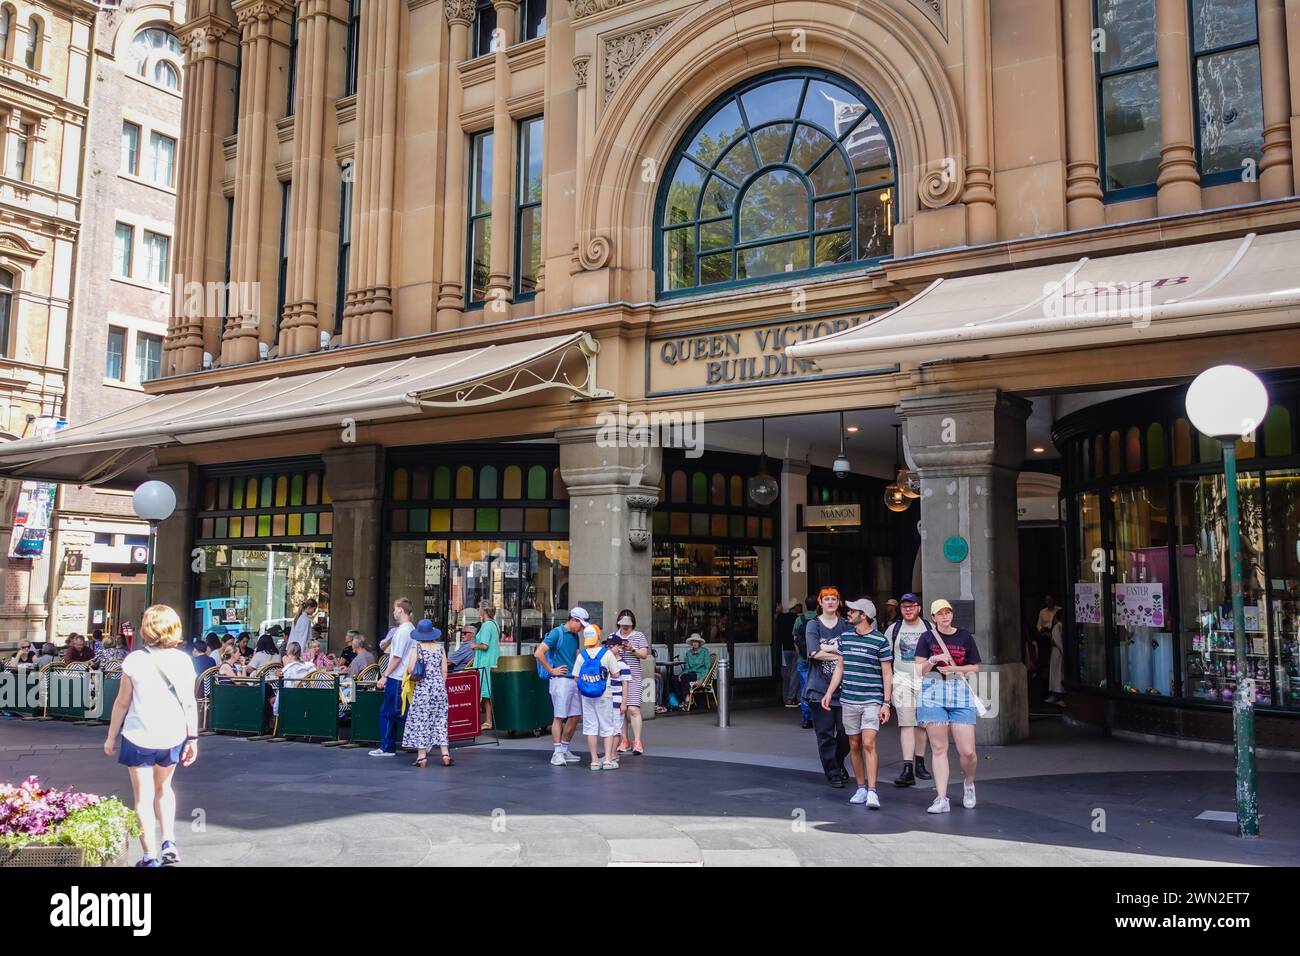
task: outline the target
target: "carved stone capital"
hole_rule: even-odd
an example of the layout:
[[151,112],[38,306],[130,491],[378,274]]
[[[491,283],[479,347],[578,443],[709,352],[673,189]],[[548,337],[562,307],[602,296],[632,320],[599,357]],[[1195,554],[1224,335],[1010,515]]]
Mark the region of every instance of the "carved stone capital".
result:
[[265,22],[275,19],[286,6],[285,0],[234,0],[232,8],[241,31],[246,31],[252,26],[260,22]]
[[449,23],[454,24],[472,25],[476,15],[476,5],[475,0],[444,0],[444,13]]
[[591,59],[589,55],[575,57],[572,61],[575,73],[576,85],[579,89],[587,87],[589,63]]
[[578,244],[578,258],[583,269],[587,271],[597,270],[605,267],[608,263],[612,254],[612,241],[604,235],[594,234]]

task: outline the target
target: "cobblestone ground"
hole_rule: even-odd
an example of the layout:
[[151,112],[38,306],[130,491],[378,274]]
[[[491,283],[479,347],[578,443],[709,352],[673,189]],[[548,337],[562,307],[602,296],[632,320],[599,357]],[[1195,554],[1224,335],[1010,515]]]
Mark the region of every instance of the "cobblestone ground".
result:
[[[962,809],[958,784],[950,788],[954,811],[937,817],[924,814],[932,792],[891,786],[900,763],[895,729],[882,733],[881,811],[847,805],[852,791],[830,789],[817,768],[811,736],[787,710],[737,711],[734,728],[718,729],[708,715],[660,719],[646,724],[647,757],[625,757],[617,772],[591,773],[585,761],[562,768],[549,766],[549,740],[504,740],[456,748],[456,766],[416,769],[408,756],[379,760],[361,750],[205,736],[198,763],[177,775],[180,839],[187,865],[711,865],[1077,865],[1300,864],[1300,762],[1261,759],[1262,839],[1242,842],[1230,822],[1196,819],[1203,811],[1232,811],[1233,777],[1230,756],[1071,735],[1054,722],[1037,723],[1030,743],[982,751],[977,809]],[[0,781],[36,774],[49,783],[130,796],[125,771],[102,753],[103,727],[0,720]]]

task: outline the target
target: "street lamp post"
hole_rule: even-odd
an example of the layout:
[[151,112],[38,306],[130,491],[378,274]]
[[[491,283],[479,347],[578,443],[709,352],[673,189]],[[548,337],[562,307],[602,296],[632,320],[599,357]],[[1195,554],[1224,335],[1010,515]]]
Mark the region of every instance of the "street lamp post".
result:
[[133,494],[133,508],[137,516],[149,522],[147,548],[146,607],[153,605],[153,586],[155,555],[155,543],[157,524],[171,516],[176,506],[175,492],[164,482],[152,480],[139,485]]
[[1245,624],[1235,441],[1253,432],[1262,422],[1268,407],[1267,392],[1262,382],[1251,372],[1237,366],[1225,365],[1211,368],[1200,374],[1188,389],[1186,404],[1189,420],[1202,434],[1216,438],[1221,443],[1225,474],[1232,607],[1237,678],[1233,701],[1234,744],[1236,761],[1236,805],[1238,832],[1241,837],[1257,837],[1259,832],[1259,816],[1254,724],[1255,682],[1248,675],[1247,638]]

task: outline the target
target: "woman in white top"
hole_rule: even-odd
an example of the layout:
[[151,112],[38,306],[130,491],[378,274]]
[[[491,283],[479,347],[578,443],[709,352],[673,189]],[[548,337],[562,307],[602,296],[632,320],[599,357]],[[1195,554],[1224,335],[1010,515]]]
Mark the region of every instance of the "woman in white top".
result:
[[[142,826],[141,841],[144,856],[136,866],[153,867],[178,863],[180,858],[175,841],[175,799],[171,781],[178,762],[188,768],[197,758],[198,713],[194,695],[194,671],[189,655],[182,649],[182,626],[176,611],[165,605],[153,605],[145,611],[140,628],[141,648],[127,655],[122,662],[121,679],[104,746],[105,753],[127,767],[133,787],[135,810]],[[161,854],[155,854],[155,826],[162,827]]]
[[249,662],[250,673],[255,673],[261,668],[271,663],[280,663],[281,659],[273,639],[268,635],[262,635],[259,639],[254,653]]

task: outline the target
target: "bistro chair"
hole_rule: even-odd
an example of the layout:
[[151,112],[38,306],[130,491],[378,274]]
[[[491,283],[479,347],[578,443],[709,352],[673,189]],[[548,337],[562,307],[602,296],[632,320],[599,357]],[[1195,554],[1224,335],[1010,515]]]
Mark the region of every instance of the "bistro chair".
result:
[[390,657],[389,653],[384,653],[379,659],[376,665],[379,669],[381,675],[385,670]]
[[44,706],[42,716],[37,719],[48,720],[53,719],[48,714],[51,694],[51,672],[57,672],[66,671],[67,665],[57,661],[44,666],[40,669],[38,686],[40,687]]
[[217,680],[219,668],[215,665],[208,668],[196,677],[194,694],[199,713],[199,729],[201,733],[207,730],[207,726],[210,714],[212,686]]
[[711,662],[709,670],[705,676],[698,684],[689,688],[683,709],[688,712],[694,709],[696,694],[700,695],[702,701],[708,698],[712,699],[714,708],[718,707],[715,688],[716,676],[718,668],[718,654],[711,654]]
[[366,682],[373,683],[378,679],[382,672],[381,667],[379,663],[374,663],[362,669],[356,676],[355,681],[358,683]]
[[90,669],[89,665],[85,662],[73,662],[62,666],[65,672],[88,672]]
[[263,678],[269,681],[278,678],[283,668],[283,664],[276,662],[271,662],[264,665],[254,672],[251,676],[257,678]]

